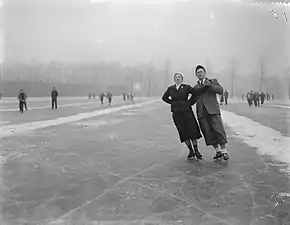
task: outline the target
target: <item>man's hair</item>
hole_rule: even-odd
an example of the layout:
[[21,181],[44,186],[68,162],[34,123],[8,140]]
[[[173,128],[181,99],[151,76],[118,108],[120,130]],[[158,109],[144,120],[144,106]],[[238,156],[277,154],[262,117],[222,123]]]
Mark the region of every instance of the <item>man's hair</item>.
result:
[[196,74],[198,70],[201,69],[203,69],[206,73],[206,69],[201,65],[197,65],[195,71]]

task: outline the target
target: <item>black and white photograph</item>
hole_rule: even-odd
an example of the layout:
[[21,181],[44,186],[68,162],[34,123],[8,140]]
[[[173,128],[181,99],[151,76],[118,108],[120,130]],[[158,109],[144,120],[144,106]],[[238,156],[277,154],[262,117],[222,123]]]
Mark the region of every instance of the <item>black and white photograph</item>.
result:
[[0,0],[0,225],[290,225],[290,0]]

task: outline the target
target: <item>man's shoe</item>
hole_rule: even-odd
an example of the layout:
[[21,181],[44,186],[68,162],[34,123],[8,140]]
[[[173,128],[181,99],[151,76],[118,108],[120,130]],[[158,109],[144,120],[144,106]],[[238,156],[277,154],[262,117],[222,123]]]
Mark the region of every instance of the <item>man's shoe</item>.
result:
[[217,151],[219,152],[216,152],[216,155],[212,158],[215,160],[223,158],[223,155],[221,151]]
[[223,159],[225,160],[229,160],[229,156],[228,153],[222,153]]

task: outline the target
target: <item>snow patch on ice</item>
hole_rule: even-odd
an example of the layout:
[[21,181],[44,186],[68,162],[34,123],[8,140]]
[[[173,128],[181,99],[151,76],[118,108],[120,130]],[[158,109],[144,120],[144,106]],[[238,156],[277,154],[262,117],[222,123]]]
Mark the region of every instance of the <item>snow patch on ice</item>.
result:
[[125,120],[117,119],[113,119],[111,120],[92,120],[80,122],[71,123],[73,124],[71,125],[82,126],[86,128],[94,128],[105,125],[112,125],[123,122]]
[[233,113],[228,111],[222,110],[222,114],[223,122],[234,132],[235,136],[242,140],[245,143],[252,147],[256,148],[258,154],[263,155],[267,155],[278,161],[283,162],[289,165],[285,172],[290,172],[290,137],[283,136],[280,132],[273,129],[269,127],[265,126],[246,117],[237,115]]
[[290,106],[284,105],[267,105],[269,106],[279,108],[285,108],[290,109]]
[[4,126],[0,128],[0,138],[6,137],[12,135],[14,135],[24,133],[38,129],[45,128],[53,126],[57,126],[63,124],[74,122],[94,117],[108,114],[118,112],[123,110],[133,108],[140,107],[157,102],[154,100],[150,101],[149,101],[133,105],[128,105],[117,107],[109,108],[101,110],[98,110],[90,112],[82,113],[67,117],[60,117],[56,119],[52,119],[50,120],[25,123],[14,125],[10,125]]
[[0,121],[0,126],[7,124],[9,124],[9,121]]

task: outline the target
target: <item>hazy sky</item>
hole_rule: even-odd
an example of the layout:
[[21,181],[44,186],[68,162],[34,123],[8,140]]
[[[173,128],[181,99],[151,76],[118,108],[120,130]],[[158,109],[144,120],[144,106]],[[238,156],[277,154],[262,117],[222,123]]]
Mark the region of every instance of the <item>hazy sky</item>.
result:
[[[4,20],[4,60],[14,60],[29,61],[33,59],[41,61],[59,60],[72,61],[117,60],[124,64],[148,63],[152,58],[157,66],[163,66],[165,59],[169,58],[172,62],[173,66],[177,68],[189,67],[198,63],[204,63],[209,60],[215,68],[221,69],[228,65],[231,58],[236,58],[241,71],[247,72],[257,69],[257,61],[263,56],[271,69],[275,70],[275,66],[283,67],[286,62],[286,36],[289,32],[289,25],[283,20],[283,7],[273,6],[245,6],[235,3],[225,3],[233,0],[207,0],[166,4],[135,4],[126,4],[100,3],[90,4],[90,0],[9,0],[3,8]],[[279,17],[278,21],[271,12],[270,8],[275,8]]]
[[[169,4],[181,2],[190,2],[191,0],[91,0],[91,3],[107,2],[114,3],[126,4],[131,3],[151,4]],[[215,0],[215,2],[230,2],[240,3],[243,1],[241,0]],[[213,0],[193,0],[196,4],[196,2],[202,3],[200,2],[214,2]]]

